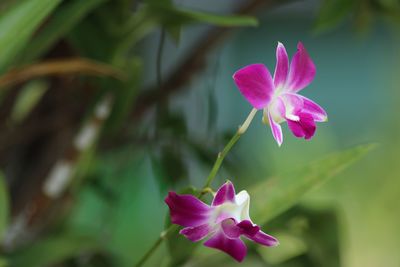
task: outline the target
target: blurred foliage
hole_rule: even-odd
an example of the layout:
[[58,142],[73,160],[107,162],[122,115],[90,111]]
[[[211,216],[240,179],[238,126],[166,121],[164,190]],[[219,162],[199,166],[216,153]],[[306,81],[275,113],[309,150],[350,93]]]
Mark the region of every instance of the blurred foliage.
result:
[[3,11],[0,18],[0,50],[2,51],[2,55],[0,59],[0,74],[10,65],[14,63],[13,60],[23,48],[27,46],[30,38],[38,28],[46,17],[61,3],[61,0],[31,0],[27,1],[21,1],[11,6],[7,11]]
[[58,8],[46,22],[45,27],[38,31],[32,41],[18,56],[18,61],[24,63],[34,59],[46,52],[61,38],[77,25],[89,12],[105,2],[105,0],[89,0],[85,1],[67,1]]
[[7,226],[9,213],[8,202],[9,202],[8,198],[8,194],[3,174],[0,174],[0,240],[2,239]]
[[339,239],[338,241],[339,231],[339,226],[335,209],[326,208],[322,210],[315,210],[309,209],[299,206],[295,206],[285,212],[268,223],[266,229],[275,233],[280,241],[281,250],[270,250],[260,247],[257,248],[257,252],[261,255],[264,260],[273,266],[282,267],[296,267],[305,266],[315,267],[322,266],[331,267],[340,266]]
[[87,236],[80,236],[72,233],[64,232],[55,236],[49,236],[42,240],[37,240],[33,246],[29,246],[26,248],[22,248],[14,252],[9,257],[9,259],[11,266],[19,267],[28,266],[36,267],[47,266],[60,262],[65,259],[71,258],[75,256],[83,255],[86,253],[93,253],[97,251],[100,244],[97,240],[93,240]]
[[377,17],[381,16],[397,23],[399,23],[400,11],[400,2],[396,0],[323,0],[320,9],[315,26],[315,31],[319,32],[323,32],[334,28],[345,21],[347,19],[351,19],[355,28],[360,31],[365,31],[369,29],[373,20]]
[[336,153],[319,160],[311,163],[295,171],[277,176],[250,187],[249,192],[252,197],[252,211],[255,221],[263,223],[273,218],[283,211],[297,203],[302,196],[311,189],[332,177],[363,156],[370,151],[373,145],[364,145],[353,148]]
[[22,89],[19,97],[14,105],[13,109],[11,113],[11,119],[16,122],[21,122],[32,110],[38,102],[48,88],[48,86],[45,81],[36,80],[26,84]]

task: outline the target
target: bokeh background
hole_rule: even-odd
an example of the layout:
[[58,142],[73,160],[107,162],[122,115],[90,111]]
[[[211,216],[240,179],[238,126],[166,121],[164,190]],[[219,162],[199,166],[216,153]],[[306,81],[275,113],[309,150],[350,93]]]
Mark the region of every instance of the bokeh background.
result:
[[[247,189],[254,194],[254,206],[250,211],[267,232],[278,237],[281,245],[274,248],[264,248],[250,245],[248,258],[241,265],[250,266],[306,267],[315,266],[371,267],[375,266],[400,267],[400,200],[399,49],[400,2],[393,0],[296,0],[286,1],[264,0],[233,1],[159,0],[134,1],[130,0],[3,0],[0,4],[0,225],[0,266],[134,266],[155,241],[168,223],[167,208],[163,200],[169,190],[187,191],[189,186],[201,188],[216,156],[246,117],[251,108],[236,88],[231,77],[237,69],[251,63],[263,63],[273,72],[277,41],[284,43],[290,56],[294,54],[298,40],[302,41],[317,66],[316,80],[301,93],[314,100],[328,111],[329,121],[318,125],[317,133],[311,141],[296,139],[284,125],[284,144],[278,147],[258,114],[248,130],[228,156],[213,186],[214,190],[227,179],[233,180],[238,190]],[[191,243],[174,235],[162,245],[144,266],[240,266],[226,255]],[[359,150],[369,152],[357,162],[355,157]]]

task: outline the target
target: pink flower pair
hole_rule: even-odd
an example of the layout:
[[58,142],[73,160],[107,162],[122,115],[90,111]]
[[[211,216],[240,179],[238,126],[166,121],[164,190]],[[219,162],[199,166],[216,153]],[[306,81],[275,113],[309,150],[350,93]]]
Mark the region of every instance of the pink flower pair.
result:
[[275,69],[274,76],[272,77],[267,67],[262,64],[255,64],[249,65],[235,72],[233,78],[237,86],[242,94],[253,107],[258,110],[263,109],[263,121],[270,124],[273,136],[280,147],[283,141],[282,129],[280,123],[286,121],[289,128],[296,137],[310,139],[314,134],[316,130],[316,126],[315,122],[322,122],[327,120],[327,114],[320,106],[311,100],[298,94],[297,93],[311,83],[315,76],[316,70],[315,66],[308,54],[302,43],[298,42],[298,49],[289,65],[288,55],[283,44],[278,43],[276,54],[277,61]]
[[[289,128],[296,137],[310,139],[316,131],[316,122],[322,122],[327,120],[327,114],[320,106],[311,100],[297,93],[311,83],[314,78],[316,70],[315,66],[301,42],[297,45],[298,49],[289,65],[288,55],[283,44],[278,43],[276,53],[277,61],[273,78],[264,64],[251,64],[235,72],[233,78],[241,93],[254,108],[242,128],[244,133],[257,110],[263,110],[263,122],[270,124],[273,136],[280,147],[283,141],[282,129],[280,123],[286,121]],[[169,208],[172,223],[185,227],[179,232],[193,242],[206,239],[204,246],[218,249],[230,255],[239,262],[243,260],[248,251],[241,237],[250,240],[265,246],[274,246],[278,244],[278,240],[262,231],[259,226],[253,223],[249,216],[250,198],[246,190],[236,194],[232,183],[228,182],[221,186],[215,195],[211,205],[207,205],[192,195],[179,195],[174,192],[170,192],[165,200]]]

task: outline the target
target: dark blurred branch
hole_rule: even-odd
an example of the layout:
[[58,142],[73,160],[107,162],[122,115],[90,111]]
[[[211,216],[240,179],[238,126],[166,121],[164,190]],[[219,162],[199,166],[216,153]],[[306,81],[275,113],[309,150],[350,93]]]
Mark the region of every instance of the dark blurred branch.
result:
[[[141,117],[141,115],[153,105],[158,103],[172,94],[182,89],[193,77],[197,73],[205,68],[206,64],[206,56],[233,32],[236,28],[218,27],[213,27],[203,38],[199,38],[199,42],[188,54],[185,59],[181,64],[165,82],[160,86],[146,90],[144,90],[142,94],[138,96],[132,115],[133,118]],[[269,0],[253,0],[247,2],[234,13],[238,15],[245,15],[254,14],[258,12],[282,3],[286,3],[289,1]]]
[[12,70],[0,77],[0,87],[10,86],[27,81],[31,79],[46,76],[73,74],[81,74],[99,76],[107,76],[122,80],[126,79],[126,75],[119,70],[109,65],[91,60],[80,58],[74,58],[72,59],[60,59],[43,62]]

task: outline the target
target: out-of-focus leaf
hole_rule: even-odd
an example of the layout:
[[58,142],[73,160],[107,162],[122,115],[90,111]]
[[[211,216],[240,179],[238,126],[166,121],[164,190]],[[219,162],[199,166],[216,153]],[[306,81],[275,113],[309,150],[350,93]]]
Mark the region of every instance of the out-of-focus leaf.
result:
[[273,218],[297,203],[303,195],[315,187],[323,183],[333,176],[337,174],[369,152],[376,145],[362,145],[339,152],[335,153],[324,158],[313,162],[297,170],[271,178],[265,181],[252,186],[249,190],[252,199],[251,212],[252,216],[257,223],[264,223]]
[[7,225],[8,219],[8,214],[9,210],[8,203],[8,194],[5,183],[3,174],[0,173],[0,240],[2,240],[5,229]]
[[114,98],[115,98],[113,108],[105,126],[105,130],[108,132],[113,132],[113,130],[117,130],[120,125],[124,122],[132,108],[132,104],[139,90],[140,80],[142,72],[142,63],[139,58],[134,57],[131,61],[126,63],[126,65],[122,68],[128,74],[128,80],[124,81],[116,81],[114,80],[104,81],[104,88],[118,88],[117,90],[113,90]]
[[200,244],[192,242],[188,242],[188,239],[179,233],[180,229],[178,229],[171,233],[169,240],[168,238],[168,249],[171,259],[168,266],[171,267],[178,266],[182,266],[182,264],[186,262],[192,255],[194,251],[198,246]]
[[176,44],[179,44],[181,36],[181,26],[177,25],[173,25],[165,28],[167,32],[172,38]]
[[164,7],[172,7],[173,5],[172,1],[170,0],[145,0],[144,2],[149,5],[151,6]]
[[18,267],[40,267],[53,265],[64,260],[88,251],[93,252],[100,250],[98,240],[93,239],[92,237],[74,234],[69,234],[65,233],[61,235],[49,237],[46,239],[38,241],[27,247],[16,251],[11,254],[9,261],[11,266]]
[[3,12],[0,18],[0,49],[1,53],[0,62],[0,73],[4,72],[12,61],[13,61],[20,51],[29,44],[28,40],[38,28],[43,21],[62,0],[26,0],[17,2],[7,10]]
[[257,26],[258,22],[255,17],[239,15],[222,15],[209,13],[205,12],[195,11],[180,8],[175,10],[176,15],[181,16],[182,20],[186,19],[187,21],[207,23],[214,25],[221,26]]
[[234,26],[257,26],[258,22],[256,18],[250,16],[240,15],[222,15],[205,12],[189,10],[188,9],[172,7],[157,6],[155,7],[150,7],[149,12],[154,16],[160,18],[163,23],[167,26],[172,25],[181,25],[193,23],[204,23],[213,25],[229,27]]
[[[201,143],[190,142],[190,140],[187,142],[189,147],[193,152],[199,161],[207,165],[208,166],[212,166],[215,160],[215,151],[213,150]],[[230,166],[229,161],[225,161],[225,166]]]
[[159,109],[157,117],[158,123],[158,128],[162,129],[163,133],[168,133],[176,138],[179,137],[185,137],[187,132],[187,127],[183,114],[175,113],[171,113],[168,109],[167,107],[160,107],[159,105]]
[[269,263],[271,263],[278,267],[287,267],[298,266],[317,267],[321,266],[332,267],[340,266],[339,237],[338,221],[335,210],[330,208],[321,210],[310,209],[300,206],[295,206],[268,223],[268,227],[263,227],[279,239],[280,245],[278,249],[267,249],[261,246],[256,246],[258,253]]
[[331,29],[338,25],[351,12],[355,5],[355,0],[324,0],[320,8],[319,12],[318,17],[315,24],[314,29],[317,33]]
[[24,119],[27,114],[33,109],[40,99],[43,94],[47,90],[48,86],[46,82],[41,80],[35,80],[25,85],[20,93],[12,110],[11,117],[13,121],[18,122]]
[[0,255],[0,267],[7,267],[8,265],[8,263],[6,259],[1,257]]
[[285,232],[280,233],[273,234],[279,239],[280,244],[278,249],[265,249],[265,247],[257,246],[257,250],[262,257],[268,262],[274,264],[281,263],[298,256],[306,253],[308,249],[304,241],[300,238],[296,236],[289,234]]
[[383,6],[388,9],[398,9],[400,6],[400,4],[398,0],[379,0],[378,2]]
[[374,17],[372,8],[368,2],[362,2],[359,4],[359,8],[357,10],[355,14],[355,26],[358,31],[362,33],[366,33],[369,30]]
[[59,7],[44,27],[26,48],[23,52],[20,58],[25,62],[33,59],[39,56],[55,43],[58,39],[64,35],[79,22],[90,12],[101,4],[107,0],[84,0],[86,1],[77,0],[73,1],[68,1]]
[[90,259],[89,257],[85,262],[84,266],[82,266],[81,259],[78,258],[75,262],[77,263],[77,265],[73,265],[71,266],[90,267],[104,267],[117,266],[121,266],[115,258],[111,253],[97,253],[90,255]]
[[163,176],[164,184],[170,185],[174,185],[183,180],[187,178],[187,168],[184,161],[184,156],[181,151],[177,150],[172,146],[167,146],[162,148],[161,154],[160,161],[165,177]]

